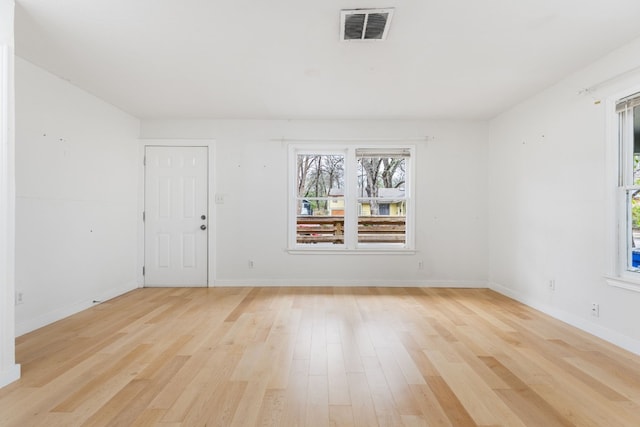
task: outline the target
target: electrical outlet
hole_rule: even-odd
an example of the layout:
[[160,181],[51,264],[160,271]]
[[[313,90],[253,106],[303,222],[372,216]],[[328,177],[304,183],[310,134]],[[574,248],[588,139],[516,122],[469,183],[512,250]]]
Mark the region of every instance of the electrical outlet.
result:
[[418,264],[418,269],[420,269],[420,270],[424,269],[424,261],[419,261]]
[[550,281],[549,279],[548,286],[549,290],[554,291],[555,291],[556,287],[555,279],[551,279]]
[[252,260],[248,260],[248,268],[252,269],[253,267],[254,269],[254,261]]
[[591,314],[595,317],[599,317],[599,304],[597,303],[592,303]]
[[24,303],[24,297],[22,292],[17,292],[16,290],[15,297],[15,305],[19,305]]

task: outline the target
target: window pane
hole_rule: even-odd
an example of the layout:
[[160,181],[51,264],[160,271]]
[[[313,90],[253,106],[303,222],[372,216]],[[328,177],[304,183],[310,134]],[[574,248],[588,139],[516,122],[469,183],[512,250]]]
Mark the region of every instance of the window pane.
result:
[[344,196],[344,155],[338,155],[298,154],[297,157],[297,172],[296,176],[297,194],[298,197],[306,198],[335,196],[341,190]]
[[383,216],[368,216],[364,215],[358,217],[358,243],[399,243],[404,244],[406,241],[406,218],[404,215],[400,216],[387,215]]
[[638,106],[633,108],[633,137],[632,135],[633,143],[633,183],[627,183],[627,185],[640,185],[640,106]]
[[296,230],[296,243],[301,244],[344,244],[344,155],[308,154],[297,154],[297,202],[296,213],[297,219]]
[[627,193],[628,219],[628,231],[630,234],[628,241],[630,246],[628,250],[629,257],[628,262],[628,266],[630,270],[636,270],[640,269],[640,190],[628,190]]
[[328,198],[306,199],[299,199],[298,203],[297,228],[296,242],[299,244],[344,244],[344,197],[330,197]]
[[376,156],[358,156],[358,196],[372,198],[396,198],[400,197],[404,198],[406,163],[406,157],[402,156],[383,155],[381,154]]
[[362,153],[357,153],[358,165],[358,243],[397,243],[404,244],[406,240],[406,206],[405,179],[407,156],[403,153]]
[[636,105],[633,109],[632,121],[633,123],[633,135],[630,135],[632,142],[631,146],[632,158],[628,160],[631,165],[632,172],[631,177],[626,179],[632,181],[625,184],[629,187],[627,190],[627,224],[628,260],[627,265],[629,270],[636,271],[640,271],[640,191],[638,187],[640,184],[640,107]]

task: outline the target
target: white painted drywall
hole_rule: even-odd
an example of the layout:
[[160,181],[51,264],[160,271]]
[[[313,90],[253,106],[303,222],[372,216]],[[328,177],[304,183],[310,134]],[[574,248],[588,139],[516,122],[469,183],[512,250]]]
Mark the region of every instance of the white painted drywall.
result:
[[[607,214],[608,193],[615,184],[610,178],[606,157],[608,145],[616,142],[606,139],[607,99],[626,89],[640,86],[640,70],[629,72],[640,65],[640,39],[627,45],[491,121],[488,165],[490,197],[489,205],[490,279],[493,288],[633,351],[640,354],[640,293],[609,286],[603,277],[610,272],[609,260],[615,248],[610,247],[615,228]],[[591,303],[600,304],[600,317],[591,316]],[[549,288],[549,280],[555,280],[555,291]]]
[[16,328],[19,335],[91,306],[93,300],[104,300],[137,287],[137,174],[139,121],[65,81],[22,59],[16,57],[16,191],[16,290],[23,294],[23,303],[16,306]]
[[0,86],[0,144],[0,387],[14,381],[20,377],[20,366],[15,363],[15,338],[14,292],[15,274],[14,263],[15,249],[14,231],[15,217],[15,183],[14,160],[15,135],[14,120],[14,63],[13,59],[14,45],[14,0],[0,0]]
[[[224,195],[224,204],[214,204],[216,250],[213,255],[213,285],[329,285],[486,286],[487,274],[487,124],[482,122],[415,121],[270,121],[248,120],[143,120],[141,126],[142,138],[206,138],[215,140],[215,193]],[[428,137],[427,141],[409,141],[417,146],[416,173],[416,253],[411,255],[293,254],[287,252],[287,144],[293,139],[334,140],[399,139]],[[424,262],[424,269],[418,269],[419,260]],[[249,268],[249,260],[253,261],[253,268]]]

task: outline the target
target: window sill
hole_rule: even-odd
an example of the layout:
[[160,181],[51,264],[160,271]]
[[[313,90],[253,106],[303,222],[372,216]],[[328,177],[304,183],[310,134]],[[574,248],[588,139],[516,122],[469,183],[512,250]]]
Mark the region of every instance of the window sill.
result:
[[286,249],[287,253],[296,255],[301,254],[344,255],[412,255],[418,252],[414,249],[408,249],[404,248],[400,249],[386,248],[365,249],[367,248],[351,249],[337,249],[328,247],[326,248],[304,248]]
[[636,292],[640,292],[640,273],[636,279],[636,277],[618,276],[604,276],[605,280],[609,286],[611,286],[620,288]]

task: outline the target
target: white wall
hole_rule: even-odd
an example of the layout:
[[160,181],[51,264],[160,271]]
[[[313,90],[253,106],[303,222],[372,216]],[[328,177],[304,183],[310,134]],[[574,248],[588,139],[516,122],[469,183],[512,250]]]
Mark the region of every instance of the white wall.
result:
[[[213,276],[215,285],[358,285],[487,286],[487,181],[486,176],[487,124],[479,122],[378,121],[329,121],[171,120],[142,120],[141,131],[142,138],[209,138],[215,140],[215,192],[224,195],[225,204],[215,206],[217,250],[213,253],[215,269]],[[416,255],[325,255],[291,254],[285,251],[287,240],[287,143],[277,139],[334,140],[344,138],[349,140],[418,138],[429,136],[428,141],[410,141],[417,145],[416,201],[417,205]],[[254,260],[254,269],[248,269],[248,259]],[[417,263],[424,260],[424,269],[419,269]]]
[[15,322],[13,301],[15,272],[14,266],[15,246],[14,235],[15,214],[14,129],[14,63],[13,59],[14,45],[14,2],[10,0],[0,0],[0,388],[20,377],[20,366],[15,363]]
[[[490,278],[493,288],[640,354],[640,293],[609,286],[604,279],[605,274],[610,273],[609,260],[615,249],[610,247],[615,228],[608,219],[607,205],[612,184],[606,158],[607,144],[616,143],[607,138],[607,100],[621,91],[640,84],[640,71],[627,72],[640,65],[640,38],[491,121],[489,153]],[[600,303],[600,317],[591,316],[591,303]],[[549,290],[549,280],[555,280],[556,291]]]
[[17,190],[16,215],[16,290],[23,295],[23,304],[16,306],[16,328],[19,335],[91,306],[93,300],[104,300],[137,287],[137,201],[138,145],[139,121],[63,80],[21,59],[16,57],[16,184]]

